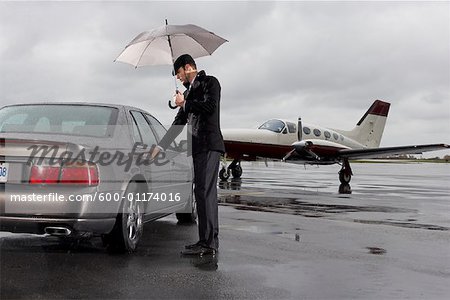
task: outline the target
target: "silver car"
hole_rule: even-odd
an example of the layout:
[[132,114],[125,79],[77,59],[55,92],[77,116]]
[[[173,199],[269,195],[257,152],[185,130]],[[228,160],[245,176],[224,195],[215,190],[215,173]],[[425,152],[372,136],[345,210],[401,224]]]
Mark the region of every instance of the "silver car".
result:
[[147,112],[134,107],[119,105],[76,103],[45,103],[4,106],[0,110],[0,225],[2,231],[48,234],[66,238],[76,238],[100,235],[106,245],[112,249],[125,252],[134,252],[143,232],[143,223],[174,213],[180,222],[194,222],[196,218],[195,203],[192,190],[193,172],[192,161],[185,142],[175,143],[155,158],[151,158],[149,153],[167,131],[157,119]]

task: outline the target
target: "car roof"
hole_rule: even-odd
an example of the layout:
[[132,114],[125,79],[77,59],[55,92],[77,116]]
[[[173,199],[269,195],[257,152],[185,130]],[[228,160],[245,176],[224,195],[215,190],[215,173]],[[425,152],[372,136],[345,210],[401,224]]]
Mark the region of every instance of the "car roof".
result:
[[13,104],[2,106],[4,107],[19,106],[40,105],[69,105],[90,106],[102,106],[116,108],[120,109],[121,108],[131,109],[142,110],[142,109],[136,107],[125,105],[114,104],[108,103],[104,103],[98,102],[100,103],[86,102],[35,102],[31,103],[23,103]]

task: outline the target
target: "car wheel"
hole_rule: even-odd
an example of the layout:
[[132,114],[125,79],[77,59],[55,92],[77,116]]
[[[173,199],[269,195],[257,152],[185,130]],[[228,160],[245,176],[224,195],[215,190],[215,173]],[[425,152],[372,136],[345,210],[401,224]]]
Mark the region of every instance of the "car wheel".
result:
[[140,189],[137,182],[130,182],[125,193],[125,198],[122,202],[116,220],[114,227],[110,234],[108,234],[104,240],[109,250],[116,252],[124,253],[126,252],[130,253],[135,251],[143,232],[143,218],[144,208],[141,202],[136,201],[134,198],[130,202],[127,197],[131,193],[138,193]]
[[193,194],[192,199],[193,199],[190,213],[176,213],[176,217],[179,223],[187,224],[190,223],[195,223],[197,218],[197,212],[195,196]]

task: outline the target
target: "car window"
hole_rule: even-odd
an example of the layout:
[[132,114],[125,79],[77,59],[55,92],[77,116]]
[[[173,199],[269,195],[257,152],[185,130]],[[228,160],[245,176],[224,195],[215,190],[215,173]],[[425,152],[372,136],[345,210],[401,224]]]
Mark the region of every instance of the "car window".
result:
[[135,111],[131,111],[131,113],[133,117],[136,122],[139,132],[142,138],[142,142],[148,146],[150,147],[157,144],[157,141],[153,132],[151,129],[149,124],[145,118],[142,114],[142,113]]
[[32,132],[48,134],[82,135],[100,137],[106,136],[110,134],[108,130],[117,120],[118,111],[116,108],[90,105],[49,104],[35,104],[33,105],[21,105],[4,107],[0,109],[0,132],[21,132],[28,133]]
[[[146,117],[155,133],[157,137],[158,142],[162,139],[167,132],[167,131],[161,123],[154,117],[149,114],[145,114]],[[175,148],[177,143],[173,142],[169,146]]]
[[160,123],[157,119],[152,116],[148,114],[145,114],[156,135],[159,142],[160,141],[166,133],[167,131]]
[[132,117],[132,126],[134,141],[137,143],[143,143],[141,135],[137,126],[136,121],[134,117]]

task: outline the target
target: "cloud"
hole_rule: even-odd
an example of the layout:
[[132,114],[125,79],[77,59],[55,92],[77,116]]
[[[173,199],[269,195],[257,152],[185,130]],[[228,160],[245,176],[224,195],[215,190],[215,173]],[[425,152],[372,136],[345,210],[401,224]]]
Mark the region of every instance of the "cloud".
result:
[[414,144],[429,142],[449,142],[450,98],[450,16],[449,3],[441,2],[183,2],[0,2],[0,67],[3,73],[0,82],[2,104],[50,100],[124,103],[149,110],[165,124],[170,124],[175,113],[166,106],[175,88],[169,66],[135,68],[112,61],[139,32],[163,25],[165,18],[172,24],[193,23],[213,31],[230,41],[219,48],[212,56],[198,59],[198,65],[219,78],[222,86],[222,128],[255,126],[268,118],[281,117],[295,120],[299,115],[307,122],[345,129],[351,129],[375,98],[392,102],[391,110],[382,145]]

